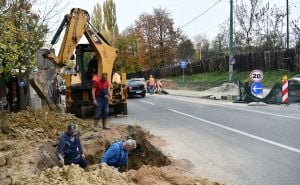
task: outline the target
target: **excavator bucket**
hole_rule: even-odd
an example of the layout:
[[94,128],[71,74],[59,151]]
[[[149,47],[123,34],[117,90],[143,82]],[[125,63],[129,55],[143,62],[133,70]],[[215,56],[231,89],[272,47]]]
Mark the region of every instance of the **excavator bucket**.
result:
[[38,94],[40,98],[46,101],[49,106],[49,104],[50,102],[48,98],[49,97],[48,94],[49,89],[54,78],[55,78],[57,74],[57,70],[54,68],[50,68],[48,69],[44,69],[40,70],[37,72],[32,74],[29,79],[30,83],[35,90],[37,94]]

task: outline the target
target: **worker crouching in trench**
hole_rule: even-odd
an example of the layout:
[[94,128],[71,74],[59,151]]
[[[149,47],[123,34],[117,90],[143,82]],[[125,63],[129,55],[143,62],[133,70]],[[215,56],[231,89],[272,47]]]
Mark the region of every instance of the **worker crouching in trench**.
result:
[[101,166],[112,166],[116,168],[121,172],[127,171],[128,169],[128,153],[136,148],[136,141],[131,139],[130,139],[126,141],[119,141],[112,144],[110,146],[105,152],[100,162]]
[[96,133],[98,130],[98,126],[100,117],[101,115],[103,129],[109,129],[108,125],[107,124],[107,119],[109,112],[109,97],[110,99],[109,91],[109,87],[110,85],[107,79],[107,75],[108,74],[104,73],[101,75],[101,79],[99,79],[97,74],[94,74],[92,81],[93,81],[92,93],[93,103],[95,105],[94,112],[94,127],[93,129]]
[[66,131],[64,132],[60,138],[59,143],[56,150],[56,154],[59,160],[61,166],[73,164],[78,164],[81,168],[86,168],[88,163],[87,162],[84,155],[82,146],[81,144],[79,135],[76,129],[76,125],[72,124],[69,124]]

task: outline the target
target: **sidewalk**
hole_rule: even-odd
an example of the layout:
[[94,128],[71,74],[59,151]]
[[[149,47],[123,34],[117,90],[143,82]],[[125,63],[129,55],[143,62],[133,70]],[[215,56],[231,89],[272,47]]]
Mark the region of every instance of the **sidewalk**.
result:
[[[186,90],[182,90],[166,89],[163,90],[167,91],[170,95],[177,96],[194,97],[198,98],[217,99],[222,99],[221,97],[235,96],[239,96],[239,89],[237,85],[228,83],[225,83],[220,86],[212,88],[209,89],[204,91]],[[263,94],[259,96],[261,97],[265,97],[269,93],[271,89],[264,89]]]
[[166,91],[170,94],[168,95],[179,96],[189,97],[202,98],[217,99],[221,99],[221,96],[237,96],[238,94],[238,92],[220,92],[204,91],[200,91],[182,90],[164,89]]

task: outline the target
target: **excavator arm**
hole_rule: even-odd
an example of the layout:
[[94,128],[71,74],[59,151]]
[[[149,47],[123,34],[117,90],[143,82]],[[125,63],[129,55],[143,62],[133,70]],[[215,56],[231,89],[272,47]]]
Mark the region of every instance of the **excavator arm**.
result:
[[[89,17],[88,13],[84,10],[77,8],[71,10],[70,14],[66,14],[59,28],[53,38],[51,42],[52,45],[56,44],[59,37],[63,30],[65,29],[65,32],[63,40],[61,44],[60,49],[58,56],[54,55],[56,54],[50,50],[44,53],[43,57],[45,57],[55,64],[55,68],[48,68],[39,70],[38,72],[31,76],[30,81],[31,85],[36,91],[39,96],[49,104],[48,93],[49,87],[51,83],[57,74],[57,70],[61,69],[64,66],[68,65],[71,57],[82,36],[85,35],[90,45],[92,45],[95,51],[97,57],[98,63],[98,75],[104,72],[108,74],[108,80],[111,81],[111,75],[114,63],[117,56],[117,50],[111,46],[107,40],[89,24]],[[71,94],[70,92],[71,78],[70,76],[66,75],[65,79],[66,81],[66,99],[70,98]]]

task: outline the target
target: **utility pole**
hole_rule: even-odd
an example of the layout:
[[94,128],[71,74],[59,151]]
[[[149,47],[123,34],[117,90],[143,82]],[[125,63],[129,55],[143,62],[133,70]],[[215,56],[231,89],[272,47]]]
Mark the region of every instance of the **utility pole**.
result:
[[289,49],[289,2],[290,1],[286,0],[286,6],[287,20],[287,39],[286,43],[287,45],[287,49]]
[[234,53],[233,55],[233,0],[230,0],[230,25],[229,42],[229,62],[228,60],[229,64],[229,81],[232,81],[233,72],[233,68],[234,62],[233,63],[234,58],[233,57]]
[[[28,95],[28,83],[27,79],[25,80],[26,75],[29,65],[30,61],[29,56],[29,52],[30,54],[28,43],[26,43],[25,46],[25,70],[23,73],[22,70],[23,70],[21,66],[19,69],[19,83],[18,83],[20,91],[19,92],[19,100],[20,110],[25,110],[28,103],[27,101],[28,99],[27,95]],[[27,32],[28,30],[27,20],[28,16],[25,10],[22,10],[21,14],[22,20],[22,26],[24,31]],[[27,1],[23,0],[21,1],[21,5],[25,4],[26,2]],[[25,94],[25,88],[27,88],[27,94],[26,96]]]

